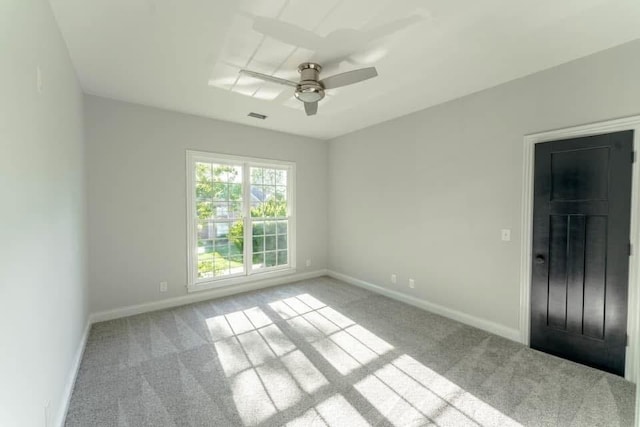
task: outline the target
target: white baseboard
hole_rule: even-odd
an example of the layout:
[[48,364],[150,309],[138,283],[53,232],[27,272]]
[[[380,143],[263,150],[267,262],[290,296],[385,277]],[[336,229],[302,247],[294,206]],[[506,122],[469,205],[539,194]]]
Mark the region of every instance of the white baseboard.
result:
[[323,269],[310,272],[299,273],[227,287],[203,291],[178,297],[165,299],[147,303],[132,305],[110,310],[93,313],[90,317],[91,323],[95,323],[129,316],[169,308],[245,292],[264,288],[327,275],[327,271]]
[[91,326],[91,316],[89,316],[86,323],[84,331],[74,357],[73,364],[66,383],[63,396],[62,406],[53,425],[61,427],[64,427],[65,422],[74,387],[85,349]]
[[345,282],[374,292],[405,303],[445,317],[449,318],[503,337],[517,342],[521,342],[520,333],[518,329],[512,328],[484,319],[480,318],[452,309],[421,299],[392,290],[340,273],[330,270],[325,273],[331,277]]

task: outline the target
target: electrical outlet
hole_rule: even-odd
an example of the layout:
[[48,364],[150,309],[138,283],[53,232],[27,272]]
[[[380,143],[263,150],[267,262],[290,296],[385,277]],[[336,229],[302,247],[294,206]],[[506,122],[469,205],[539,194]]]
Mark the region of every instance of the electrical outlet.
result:
[[502,229],[501,232],[501,240],[504,241],[510,241],[511,239],[511,230],[509,229]]
[[306,262],[306,267],[311,267],[312,264],[311,259],[307,259]]
[[396,284],[397,282],[397,278],[396,274],[392,274],[391,277],[391,282],[392,284]]
[[414,287],[415,289],[415,283],[414,279],[409,279],[409,287],[413,289]]
[[162,281],[161,283],[160,281],[160,286],[159,288],[160,292],[167,292],[168,290],[168,282],[164,281]]

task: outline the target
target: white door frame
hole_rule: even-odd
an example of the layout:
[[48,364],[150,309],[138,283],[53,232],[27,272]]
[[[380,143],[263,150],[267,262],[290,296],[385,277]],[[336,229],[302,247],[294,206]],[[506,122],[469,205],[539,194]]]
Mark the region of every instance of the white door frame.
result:
[[[526,135],[524,139],[522,205],[521,289],[520,298],[520,320],[519,324],[522,343],[529,346],[530,340],[530,305],[533,208],[534,162],[534,152],[535,144],[550,141],[628,130],[634,130],[633,147],[636,152],[640,146],[640,116],[634,116],[625,118]],[[630,238],[633,250],[629,266],[628,320],[627,325],[629,340],[626,351],[625,378],[637,384],[639,383],[640,365],[640,298],[640,271],[639,258],[637,253],[640,248],[640,163],[637,159],[632,168],[632,204]]]

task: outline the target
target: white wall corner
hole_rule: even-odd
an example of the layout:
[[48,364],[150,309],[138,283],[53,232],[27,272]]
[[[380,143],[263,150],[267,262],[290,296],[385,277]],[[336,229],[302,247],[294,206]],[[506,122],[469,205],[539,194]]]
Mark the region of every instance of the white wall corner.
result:
[[85,326],[84,331],[73,359],[73,363],[66,382],[63,394],[62,404],[54,424],[55,426],[64,427],[76,379],[80,368],[84,353],[91,328],[92,322],[91,315],[87,319]]
[[328,269],[327,274],[336,279],[371,291],[422,309],[477,328],[516,342],[521,342],[521,338],[519,330],[514,328],[510,328],[500,324],[468,314],[437,304],[399,292],[344,274],[334,271]]

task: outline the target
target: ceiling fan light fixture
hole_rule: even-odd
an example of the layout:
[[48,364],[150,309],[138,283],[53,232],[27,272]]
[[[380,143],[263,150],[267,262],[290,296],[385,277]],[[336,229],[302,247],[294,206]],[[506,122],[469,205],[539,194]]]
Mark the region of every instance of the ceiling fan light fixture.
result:
[[294,95],[299,100],[303,102],[317,102],[324,98],[325,94],[321,86],[317,84],[306,84],[302,83],[304,84],[300,84]]

